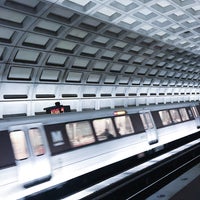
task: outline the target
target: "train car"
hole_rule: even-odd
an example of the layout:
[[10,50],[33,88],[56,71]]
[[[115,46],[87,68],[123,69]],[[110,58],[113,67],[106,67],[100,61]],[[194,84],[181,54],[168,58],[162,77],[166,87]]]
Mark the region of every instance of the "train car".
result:
[[0,183],[0,195],[4,186],[15,185],[15,189],[23,187],[29,187],[45,181],[57,181],[61,178],[66,181],[92,171],[135,155],[178,139],[198,131],[197,119],[199,118],[199,104],[178,103],[180,104],[163,105],[159,105],[144,107],[137,107],[118,110],[113,109],[109,110],[64,113],[57,115],[45,115],[4,119],[0,120]]

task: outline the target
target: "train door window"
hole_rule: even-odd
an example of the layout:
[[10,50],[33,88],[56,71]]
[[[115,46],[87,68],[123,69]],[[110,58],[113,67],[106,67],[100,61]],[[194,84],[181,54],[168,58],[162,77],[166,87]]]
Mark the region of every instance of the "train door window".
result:
[[72,146],[76,147],[81,146],[95,142],[95,140],[92,129],[89,122],[87,121],[80,121],[82,122],[78,122],[66,124],[66,128],[69,139],[72,145]]
[[182,121],[186,121],[189,120],[189,117],[187,112],[185,108],[180,108],[179,110],[182,120]]
[[107,139],[111,139],[115,137],[116,137],[116,133],[112,122],[111,118],[103,118],[105,119],[101,119],[93,120],[93,124],[95,131],[97,137],[99,141],[105,140]]
[[151,119],[150,114],[149,112],[144,112],[146,113],[140,114],[140,115],[142,122],[144,126],[145,130],[154,128],[154,126]]
[[134,131],[133,127],[131,123],[131,121],[129,116],[125,115],[126,116],[119,116],[114,118],[115,123],[118,130],[118,133],[121,135],[125,135],[129,134],[134,133]]
[[162,110],[164,111],[159,111],[159,115],[161,119],[163,126],[169,125],[173,122],[172,121],[170,117],[169,112],[166,110]]
[[143,114],[140,114],[140,117],[141,119],[145,130],[148,128],[146,122],[145,123],[145,118]]
[[42,137],[40,133],[40,130],[37,128],[32,128],[30,129],[29,130],[29,134],[32,147],[34,155],[36,156],[40,156],[45,154],[45,149],[44,145],[42,141]]
[[197,108],[194,106],[191,107],[191,108],[193,115],[195,118],[199,116],[199,114]]
[[148,143],[151,144],[149,145],[154,144],[158,142],[158,134],[154,124],[153,119],[151,115],[151,112],[147,110],[142,110],[144,111],[140,111],[140,115],[142,122],[144,126],[147,137]]
[[180,114],[179,113],[177,109],[172,109],[170,110],[169,110],[172,120],[174,123],[178,123],[181,122]]
[[14,131],[10,132],[10,136],[14,152],[15,158],[17,160],[23,160],[28,158],[29,157],[28,148],[27,150],[27,145],[26,141],[25,134],[23,131],[19,130],[18,131]]
[[187,108],[188,115],[190,119],[194,119],[193,113],[192,112],[191,107],[187,107],[186,110]]

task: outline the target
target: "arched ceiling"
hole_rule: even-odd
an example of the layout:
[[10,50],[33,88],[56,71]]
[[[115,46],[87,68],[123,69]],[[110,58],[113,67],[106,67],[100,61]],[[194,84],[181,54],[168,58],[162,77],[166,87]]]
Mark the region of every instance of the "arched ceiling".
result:
[[[132,1],[127,0],[119,1],[86,0],[60,1],[31,0],[27,1],[19,0],[0,0],[0,75],[1,79],[0,90],[0,118],[15,114],[26,115],[33,115],[42,113],[44,107],[52,106],[57,100],[66,105],[70,105],[72,110],[80,111],[86,109],[97,109],[168,103],[199,101],[200,68],[199,47],[199,2],[191,0],[180,1],[178,0],[157,2],[154,0]],[[177,26],[185,29],[179,32]],[[166,21],[174,25],[164,25]],[[151,32],[148,25],[153,27]],[[187,30],[191,34],[184,34]],[[180,12],[175,14],[174,9]],[[165,14],[161,14],[164,8]],[[162,31],[167,33],[162,35]]]

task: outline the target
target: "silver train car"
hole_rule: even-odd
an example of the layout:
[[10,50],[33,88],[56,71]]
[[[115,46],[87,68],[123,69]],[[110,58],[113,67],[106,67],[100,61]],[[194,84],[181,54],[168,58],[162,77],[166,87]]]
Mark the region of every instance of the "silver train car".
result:
[[107,110],[80,112],[71,112],[54,115],[45,115],[4,119],[0,120],[0,183],[0,196],[4,195],[1,192],[5,187],[9,188],[11,193],[16,189],[27,187],[41,183],[52,182],[57,183],[61,179],[66,181],[124,159],[181,138],[194,133],[198,131],[198,123],[200,108],[198,103],[178,103],[180,104],[159,105],[144,107],[138,107],[119,110],[112,109]]

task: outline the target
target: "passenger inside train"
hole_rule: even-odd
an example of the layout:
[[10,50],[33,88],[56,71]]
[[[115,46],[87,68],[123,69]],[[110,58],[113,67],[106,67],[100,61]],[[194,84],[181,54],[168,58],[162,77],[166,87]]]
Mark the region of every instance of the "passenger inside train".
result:
[[108,128],[106,128],[103,134],[108,138],[106,139],[113,139],[115,137],[109,132]]

